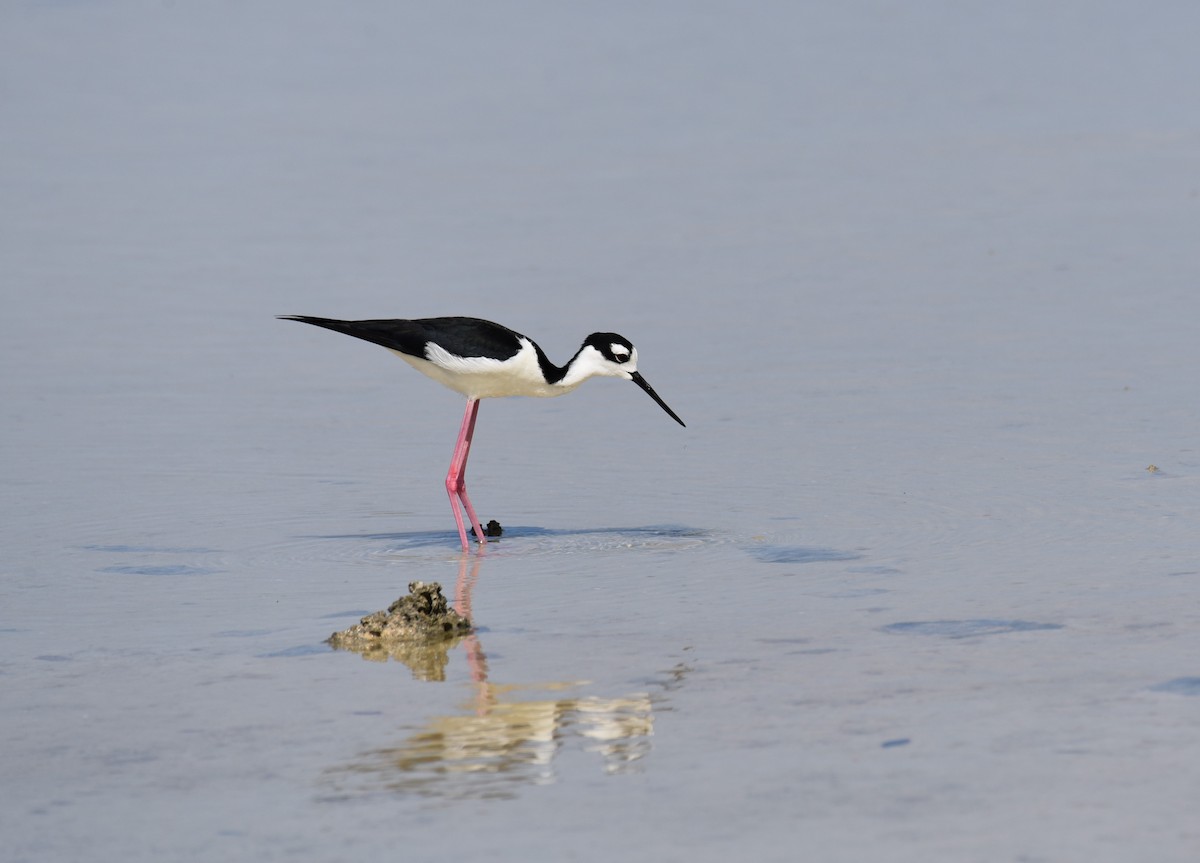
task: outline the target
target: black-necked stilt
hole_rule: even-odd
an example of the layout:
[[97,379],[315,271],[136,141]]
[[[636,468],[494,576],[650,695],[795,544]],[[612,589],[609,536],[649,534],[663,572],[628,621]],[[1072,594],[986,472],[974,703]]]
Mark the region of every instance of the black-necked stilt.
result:
[[513,396],[552,397],[570,393],[591,376],[611,376],[633,381],[657,402],[680,426],[685,425],[637,371],[637,350],[628,339],[614,333],[594,333],[588,336],[574,356],[562,367],[554,365],[534,341],[497,323],[469,317],[446,317],[409,320],[401,319],[347,321],[307,316],[278,316],[347,334],[385,347],[425,375],[466,396],[467,405],[445,483],[464,552],[469,546],[459,503],[464,507],[479,541],[486,542],[482,526],[466,493],[465,470],[481,398]]

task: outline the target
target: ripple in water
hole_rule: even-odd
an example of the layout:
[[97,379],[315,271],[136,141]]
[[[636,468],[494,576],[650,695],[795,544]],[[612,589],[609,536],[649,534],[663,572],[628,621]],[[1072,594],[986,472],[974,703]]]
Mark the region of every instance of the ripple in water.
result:
[[861,557],[859,553],[826,548],[775,545],[753,547],[749,552],[761,561],[769,563],[793,563],[798,564],[855,560]]
[[104,567],[97,570],[98,572],[133,575],[162,576],[184,576],[207,575],[222,571],[220,570],[193,566],[181,564],[173,565],[120,565]]
[[[489,544],[482,553],[489,557],[526,557],[569,554],[618,552],[627,550],[682,551],[725,544],[736,541],[731,537],[722,537],[709,530],[674,526],[663,526],[569,530],[518,526],[504,528],[503,537]],[[461,555],[456,535],[448,531],[416,531],[410,532],[314,535],[296,537],[284,544],[261,550],[275,561],[310,563],[314,561],[343,564],[348,562],[387,565],[400,561],[457,561]]]
[[947,620],[902,622],[891,624],[882,628],[884,632],[932,636],[953,639],[959,639],[1017,632],[1052,630],[1062,629],[1063,625],[1019,620],[967,619],[965,620]]
[[1164,692],[1188,696],[1200,696],[1200,677],[1179,677],[1150,687],[1151,691]]

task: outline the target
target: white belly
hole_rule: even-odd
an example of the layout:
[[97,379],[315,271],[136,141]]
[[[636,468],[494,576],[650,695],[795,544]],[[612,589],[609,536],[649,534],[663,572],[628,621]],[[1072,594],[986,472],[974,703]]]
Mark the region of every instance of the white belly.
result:
[[432,344],[426,346],[427,359],[417,358],[398,351],[392,351],[410,365],[430,378],[463,395],[474,399],[511,396],[554,397],[570,392],[579,385],[546,384],[534,348],[526,341],[519,352],[508,360],[457,357]]

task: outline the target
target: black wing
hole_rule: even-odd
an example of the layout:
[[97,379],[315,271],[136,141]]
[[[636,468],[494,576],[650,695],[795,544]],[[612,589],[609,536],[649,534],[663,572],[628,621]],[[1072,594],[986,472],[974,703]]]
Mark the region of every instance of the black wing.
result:
[[520,350],[520,334],[493,322],[469,317],[447,317],[420,319],[386,319],[347,321],[307,316],[280,316],[281,319],[298,321],[329,329],[374,343],[389,349],[422,359],[426,359],[426,345],[432,341],[451,354],[463,357],[487,357],[505,361]]

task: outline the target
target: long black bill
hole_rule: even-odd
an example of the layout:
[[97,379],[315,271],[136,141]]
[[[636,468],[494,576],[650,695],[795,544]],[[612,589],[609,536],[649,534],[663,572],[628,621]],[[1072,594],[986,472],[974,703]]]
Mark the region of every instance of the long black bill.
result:
[[682,426],[686,428],[686,425],[658,395],[640,373],[635,371],[631,376],[632,380],[648,394],[672,418]]

